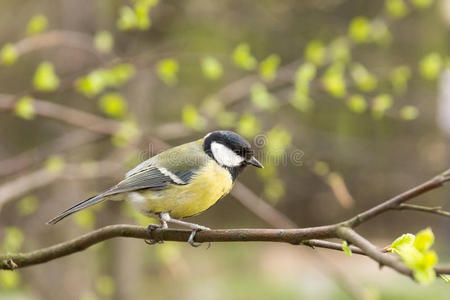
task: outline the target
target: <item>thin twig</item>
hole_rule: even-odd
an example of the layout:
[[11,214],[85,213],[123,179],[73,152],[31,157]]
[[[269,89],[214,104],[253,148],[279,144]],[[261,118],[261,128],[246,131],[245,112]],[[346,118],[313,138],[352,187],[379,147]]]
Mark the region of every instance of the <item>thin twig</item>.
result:
[[350,219],[346,221],[342,222],[342,224],[353,228],[370,219],[376,216],[389,210],[397,207],[401,204],[407,201],[417,197],[427,192],[435,189],[442,186],[446,182],[450,181],[450,169],[441,174],[429,180],[422,184],[411,189],[388,200],[372,208],[365,211]]
[[[308,240],[301,243],[301,244],[314,248],[323,248],[332,250],[343,251],[342,244],[328,241],[314,239],[312,240]],[[355,246],[348,246],[352,252],[353,254],[366,255],[361,249]]]
[[392,256],[381,252],[371,243],[352,229],[344,226],[337,228],[337,233],[339,237],[346,241],[350,242],[358,247],[368,256],[374,260],[379,263],[380,266],[388,266],[400,273],[411,277],[413,272],[402,263]]
[[401,204],[397,207],[394,209],[399,210],[413,210],[417,211],[430,213],[439,215],[447,217],[450,217],[450,212],[442,210],[441,207],[430,207],[412,204],[403,204],[405,203]]

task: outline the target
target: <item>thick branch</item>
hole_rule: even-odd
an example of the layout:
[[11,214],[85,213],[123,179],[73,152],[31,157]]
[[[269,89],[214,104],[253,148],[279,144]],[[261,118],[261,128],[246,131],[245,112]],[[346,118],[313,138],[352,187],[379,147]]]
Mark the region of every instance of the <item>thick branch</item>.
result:
[[[125,237],[171,241],[187,241],[191,232],[190,230],[160,229],[153,230],[151,237],[147,236],[147,231],[145,227],[130,225],[111,225],[91,232],[74,239],[46,248],[27,253],[8,254],[0,255],[0,269],[13,269],[43,263],[77,252],[81,251],[95,244],[105,240],[120,237]],[[200,243],[209,242],[246,242],[250,241],[271,242],[284,242],[294,244],[301,244],[303,241],[311,239],[320,239],[336,237],[335,230],[335,226],[323,226],[319,227],[298,229],[249,229],[215,230],[198,232],[195,236],[195,241]]]

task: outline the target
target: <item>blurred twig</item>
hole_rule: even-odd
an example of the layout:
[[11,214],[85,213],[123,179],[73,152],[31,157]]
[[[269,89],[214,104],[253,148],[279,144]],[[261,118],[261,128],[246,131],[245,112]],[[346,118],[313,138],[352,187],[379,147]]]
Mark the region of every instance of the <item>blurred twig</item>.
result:
[[112,163],[109,159],[104,161],[81,164],[69,164],[65,165],[63,170],[57,172],[50,170],[46,167],[41,168],[0,185],[0,211],[4,205],[10,201],[33,190],[55,182],[58,179],[70,176],[70,178],[83,178],[83,179],[96,177],[111,176],[118,167],[117,164]]
[[[119,129],[119,123],[116,121],[97,116],[83,111],[58,104],[42,100],[34,99],[33,103],[35,114],[53,119],[72,125],[92,131],[104,134],[113,134]],[[4,94],[0,94],[0,110],[14,110],[16,102],[15,96]]]
[[236,199],[252,212],[265,221],[269,224],[276,228],[294,228],[298,227],[295,223],[286,216],[261,199],[253,193],[250,189],[240,182],[236,182],[233,189],[231,193]]
[[60,153],[97,140],[105,136],[80,129],[76,129],[53,140],[45,144],[37,146],[31,149],[9,158],[0,161],[0,176],[5,176],[19,172],[36,163],[41,162],[48,156],[54,153]]
[[63,46],[75,48],[84,50],[91,53],[100,58],[102,54],[96,50],[93,39],[90,35],[79,32],[72,31],[56,30],[45,32],[35,36],[30,36],[23,39],[16,43],[14,46],[18,54],[21,55],[37,50],[59,46]]

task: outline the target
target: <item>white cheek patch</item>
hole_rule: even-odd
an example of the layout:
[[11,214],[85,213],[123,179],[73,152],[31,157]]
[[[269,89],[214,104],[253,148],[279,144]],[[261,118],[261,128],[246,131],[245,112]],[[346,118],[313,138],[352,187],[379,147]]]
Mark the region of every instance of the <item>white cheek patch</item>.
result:
[[235,153],[230,149],[222,144],[216,142],[212,142],[211,145],[211,150],[213,155],[215,159],[220,165],[230,167],[236,167],[240,165],[244,160],[245,159]]

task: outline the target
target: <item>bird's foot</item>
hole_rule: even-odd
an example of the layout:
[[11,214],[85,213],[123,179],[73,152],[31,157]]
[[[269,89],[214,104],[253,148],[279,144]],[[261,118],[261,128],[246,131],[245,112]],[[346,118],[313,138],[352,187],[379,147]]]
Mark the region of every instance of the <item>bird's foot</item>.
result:
[[155,224],[149,224],[147,228],[147,234],[149,238],[148,240],[144,240],[146,244],[151,245],[159,244],[163,244],[164,242],[164,240],[157,240],[153,238],[153,233],[156,229],[163,228],[165,227]]
[[[197,243],[197,245],[194,241],[195,236],[198,230],[199,231],[206,231],[210,230],[210,228],[199,225],[198,224],[198,228],[193,229],[188,239],[188,243],[193,247],[197,247],[201,246],[202,243]],[[211,242],[208,242],[208,246],[207,248],[208,250],[211,246]]]

